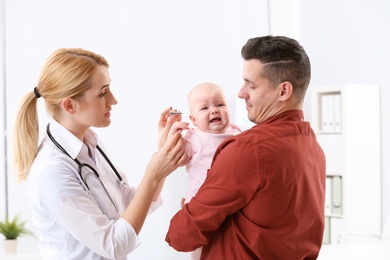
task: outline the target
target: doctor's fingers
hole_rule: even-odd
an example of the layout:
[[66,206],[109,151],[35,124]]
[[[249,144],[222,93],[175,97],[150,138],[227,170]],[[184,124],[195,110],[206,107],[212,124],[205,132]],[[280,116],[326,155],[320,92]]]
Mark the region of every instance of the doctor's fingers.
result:
[[158,146],[160,149],[164,145],[168,138],[169,133],[174,123],[181,120],[181,116],[179,115],[169,116],[169,112],[170,108],[167,108],[161,113],[159,122],[158,127]]
[[[177,143],[180,141],[178,140],[184,139],[179,131],[177,131],[173,133],[172,134],[170,137],[166,142],[163,147],[164,148],[168,150],[172,150],[175,146],[182,143]],[[183,145],[184,147],[184,144]]]
[[165,149],[164,153],[168,156],[170,161],[171,161],[175,164],[177,164],[185,152],[185,144],[183,138],[182,139],[181,133],[177,132],[172,135],[164,146],[163,149]]
[[186,153],[185,147],[185,143],[183,139],[184,138],[179,138],[179,139],[176,143],[176,145],[170,150],[170,154],[171,152],[173,159],[174,157],[174,162],[178,164],[179,167],[180,163],[183,159],[182,159]]
[[189,163],[190,157],[186,154],[185,150],[184,152],[180,158],[179,157],[178,165],[179,167],[187,165],[188,161]]
[[172,110],[172,107],[168,107],[161,112],[158,124],[158,130],[163,130],[167,128],[168,128],[168,132],[174,122],[182,121],[181,120],[181,114],[176,114],[170,115],[170,111]]
[[168,107],[170,108],[167,108],[161,113],[158,125],[158,148],[162,148],[166,142],[167,140],[169,131],[171,126],[167,127],[168,123],[168,121],[172,121],[172,118],[169,117],[169,110],[172,108]]
[[154,172],[160,176],[165,177],[174,171],[179,167],[179,162],[181,158],[185,152],[184,145],[184,141],[180,138],[176,137],[181,134],[175,133],[174,137],[170,138],[169,142],[171,142],[171,144],[168,143],[154,155],[155,160],[149,166],[155,168]]
[[158,130],[162,130],[166,126],[168,118],[169,118],[169,110],[172,108],[170,107],[166,108],[161,112],[159,119],[158,126]]

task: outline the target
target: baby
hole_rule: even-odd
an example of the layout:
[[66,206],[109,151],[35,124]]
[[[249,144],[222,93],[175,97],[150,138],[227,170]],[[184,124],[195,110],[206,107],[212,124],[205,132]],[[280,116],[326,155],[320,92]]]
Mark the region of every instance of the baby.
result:
[[[209,169],[215,152],[218,146],[227,138],[235,135],[241,132],[239,128],[235,125],[230,123],[230,118],[229,111],[223,89],[215,84],[206,82],[196,86],[189,92],[187,100],[190,113],[189,117],[194,127],[189,128],[189,123],[185,122],[177,122],[172,126],[170,136],[176,131],[186,130],[184,136],[187,159],[185,163],[188,176],[188,186],[185,199],[182,199],[182,205],[189,202],[196,194],[206,178],[208,169]],[[201,247],[191,253],[191,259],[200,259]]]

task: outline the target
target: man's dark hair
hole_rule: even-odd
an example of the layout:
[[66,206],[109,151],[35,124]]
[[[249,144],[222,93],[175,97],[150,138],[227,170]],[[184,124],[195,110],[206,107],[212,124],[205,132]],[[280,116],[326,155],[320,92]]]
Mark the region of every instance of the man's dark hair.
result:
[[283,36],[263,36],[249,39],[246,44],[242,47],[241,54],[245,60],[257,59],[265,66],[260,76],[268,79],[272,87],[275,87],[279,84],[286,81],[290,82],[293,86],[294,92],[298,101],[302,103],[310,81],[311,73],[311,67],[309,58],[304,49],[296,40]]

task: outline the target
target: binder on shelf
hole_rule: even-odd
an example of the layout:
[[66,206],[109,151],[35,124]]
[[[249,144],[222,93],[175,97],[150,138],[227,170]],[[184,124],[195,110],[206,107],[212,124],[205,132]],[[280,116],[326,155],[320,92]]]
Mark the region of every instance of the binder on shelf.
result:
[[328,215],[332,214],[332,178],[331,176],[327,176],[326,179],[326,183],[325,200],[325,216],[330,216]]
[[341,94],[339,93],[337,93],[333,95],[334,103],[333,101],[334,111],[333,109],[334,113],[333,119],[334,123],[334,131],[337,132],[341,132]]
[[332,209],[331,207],[332,214],[342,215],[342,178],[339,176],[333,176],[332,179],[332,185],[331,183],[332,189]]
[[325,93],[321,94],[321,110],[320,114],[321,116],[321,121],[320,125],[322,132],[329,133],[341,132],[341,97],[340,93],[329,92],[331,93]]
[[331,127],[330,126],[330,113],[329,113],[331,108],[330,105],[330,99],[328,94],[322,94],[321,97],[321,130],[324,132],[329,132]]
[[330,239],[331,234],[330,233],[330,217],[325,217],[325,226],[324,230],[323,239],[322,243],[325,244],[330,244],[331,240]]

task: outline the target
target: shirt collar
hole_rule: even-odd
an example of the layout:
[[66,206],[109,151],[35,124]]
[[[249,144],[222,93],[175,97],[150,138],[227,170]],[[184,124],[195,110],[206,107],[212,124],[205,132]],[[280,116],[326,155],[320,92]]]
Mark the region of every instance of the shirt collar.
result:
[[259,125],[263,124],[267,124],[271,123],[275,121],[302,121],[303,123],[304,119],[303,110],[289,110],[273,116],[269,118]]
[[[83,142],[58,122],[55,120],[51,120],[49,124],[49,129],[51,134],[54,138],[67,152],[74,160],[78,156],[83,146]],[[86,133],[84,137],[85,141],[92,147],[96,147],[97,143],[97,137],[95,132],[89,128]]]

